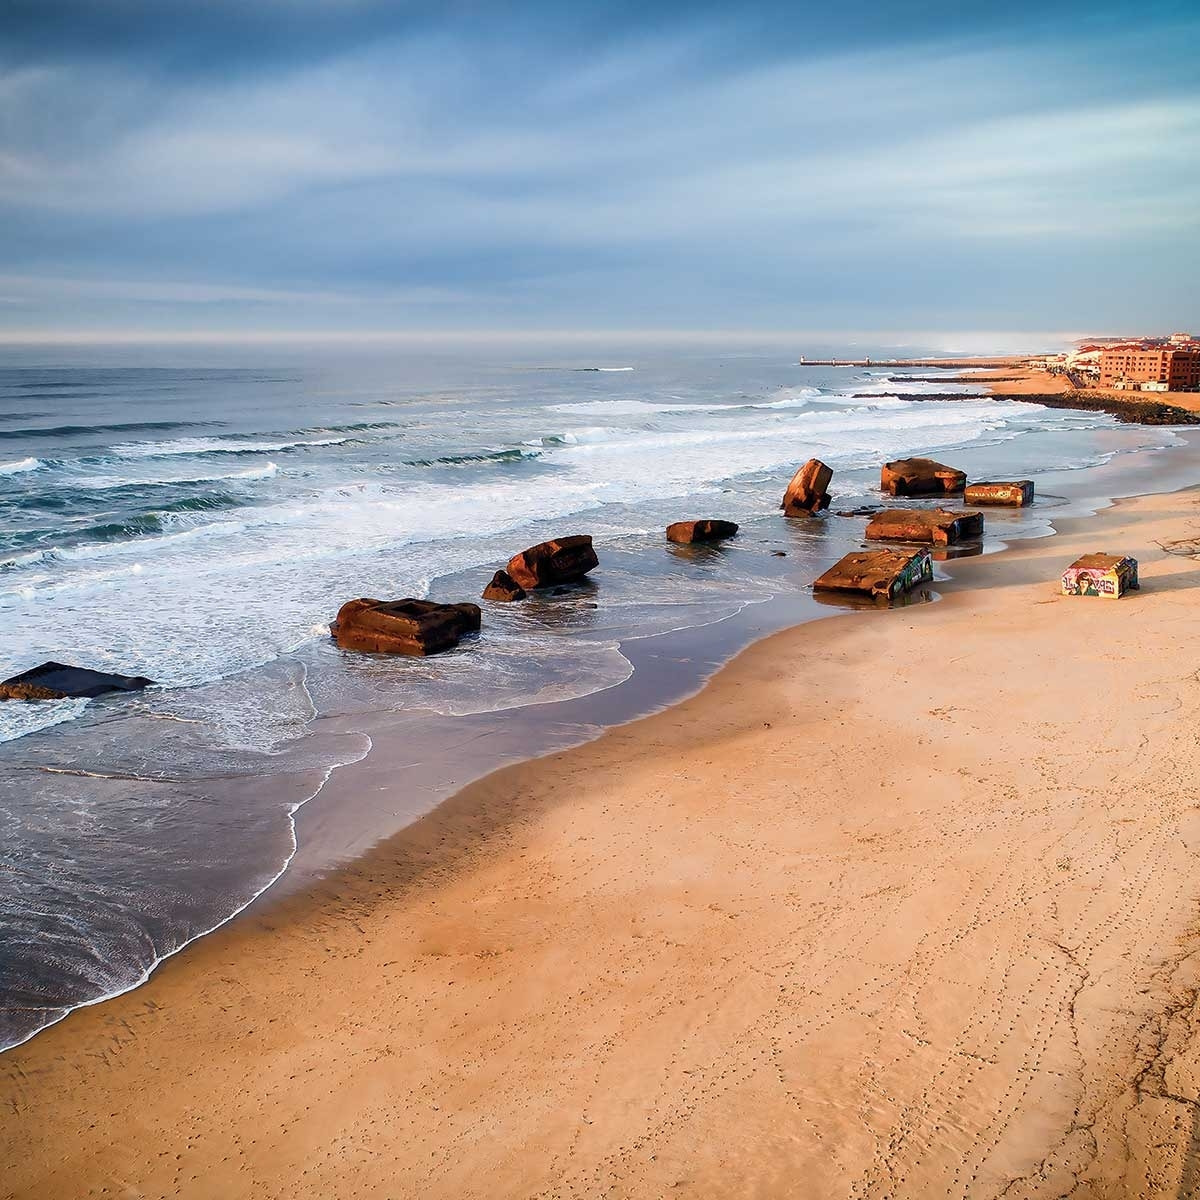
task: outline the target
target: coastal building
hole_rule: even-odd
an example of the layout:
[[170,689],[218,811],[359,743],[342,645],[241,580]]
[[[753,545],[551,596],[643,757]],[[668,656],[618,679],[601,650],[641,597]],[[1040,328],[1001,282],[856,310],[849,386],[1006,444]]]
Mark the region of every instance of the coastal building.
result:
[[1137,345],[1119,345],[1103,348],[1100,359],[1100,386],[1124,390],[1148,390],[1193,391],[1200,390],[1200,349],[1168,348],[1147,348]]

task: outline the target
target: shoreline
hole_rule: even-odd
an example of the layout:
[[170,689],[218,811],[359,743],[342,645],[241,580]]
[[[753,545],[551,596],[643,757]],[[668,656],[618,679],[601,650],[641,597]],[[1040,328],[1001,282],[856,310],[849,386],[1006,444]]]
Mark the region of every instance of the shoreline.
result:
[[[757,494],[752,511],[736,508],[743,534],[719,555],[737,585],[733,592],[705,589],[708,562],[693,562],[676,572],[672,606],[649,607],[649,627],[620,620],[622,605],[637,599],[642,579],[671,572],[660,538],[642,536],[613,542],[598,581],[603,603],[575,605],[562,627],[587,636],[595,607],[602,632],[584,662],[532,663],[518,709],[469,702],[464,713],[435,703],[424,713],[422,690],[430,675],[424,668],[395,673],[418,680],[395,694],[353,696],[355,679],[316,644],[293,661],[262,669],[257,686],[270,695],[310,676],[319,689],[302,699],[316,717],[286,766],[246,774],[246,784],[227,789],[221,781],[229,766],[214,758],[212,783],[201,767],[202,785],[219,803],[191,807],[186,820],[203,824],[211,812],[213,833],[238,837],[234,822],[219,815],[245,804],[277,810],[287,822],[242,848],[238,892],[223,895],[210,884],[211,873],[197,871],[190,894],[203,909],[203,920],[132,922],[131,954],[115,954],[114,967],[128,961],[133,970],[113,970],[104,985],[110,997],[136,985],[165,958],[234,918],[260,895],[265,905],[353,859],[465,785],[500,766],[585,742],[605,728],[656,711],[694,692],[717,666],[763,635],[833,611],[809,593],[809,583],[831,561],[860,544],[862,521],[782,522]],[[1093,510],[1116,496],[1141,491],[1143,448],[1164,438],[1089,434],[1080,458],[1059,459],[1053,450],[1037,479],[1042,501],[1035,510],[997,511],[989,521],[989,550],[1015,537],[1043,535],[1056,515]],[[30,1025],[103,1000],[86,991],[69,992],[58,1010],[8,1008],[5,1043],[12,1046],[33,1035]],[[1018,470],[1028,460],[996,453],[985,436],[982,453],[964,442],[962,465],[974,473]],[[376,739],[403,741],[412,746],[398,781],[363,752]],[[475,594],[483,581],[466,572],[441,586],[444,599]],[[89,883],[110,878],[103,852],[79,873],[87,900]],[[465,679],[475,652],[471,648],[445,665]],[[87,731],[81,730],[69,757],[91,762]],[[856,496],[872,496],[860,470],[842,483]],[[80,979],[91,979],[90,946],[79,938]],[[1105,445],[1134,449],[1105,466]],[[1169,478],[1175,456],[1167,453],[1156,468]],[[338,682],[352,684],[349,703],[339,703]],[[148,869],[139,874],[152,887],[165,873]],[[940,405],[933,425],[958,419]],[[560,623],[559,601],[551,601],[545,617]],[[828,381],[835,395],[844,389],[840,380]],[[498,627],[514,614],[495,613]],[[142,841],[126,839],[135,855]]]
[[1076,389],[1064,376],[1021,365],[1021,360],[1016,360],[1003,376],[969,373],[956,376],[954,382],[984,386],[989,394],[998,399],[1036,403],[1045,407],[1106,413],[1125,423],[1153,425],[1200,425],[1200,392],[1167,392],[1163,393],[1121,392],[1095,387]]
[[[137,1153],[134,1144],[110,1145],[110,1135],[89,1138],[84,1117],[98,1088],[105,1097],[95,1110],[134,1105],[139,1091],[154,1084],[155,1066],[187,1081],[202,1077],[210,1085],[221,1064],[206,1064],[203,1051],[210,1044],[222,1046],[255,1090],[263,1067],[274,1071],[294,1050],[260,1040],[268,1033],[258,1027],[283,1022],[303,1035],[300,1043],[309,1045],[318,1028],[321,1038],[341,1037],[345,1020],[359,1031],[354,1053],[360,1062],[364,1037],[386,1059],[391,1037],[405,1043],[422,1032],[440,1038],[442,1027],[419,1023],[426,988],[394,994],[383,962],[375,962],[365,976],[353,976],[356,993],[350,1012],[370,996],[371,1016],[356,1023],[346,1011],[330,1026],[308,1011],[329,1009],[328,987],[337,988],[340,980],[324,971],[332,959],[354,961],[397,944],[411,952],[406,972],[416,974],[445,958],[447,967],[485,964],[520,952],[518,944],[472,946],[481,939],[477,916],[529,931],[555,916],[554,907],[523,876],[516,841],[540,823],[563,836],[570,828],[575,800],[596,801],[591,775],[615,747],[645,762],[647,741],[659,740],[654,766],[665,770],[664,758],[703,776],[705,764],[694,764],[694,748],[713,744],[695,736],[686,721],[698,721],[725,750],[727,739],[769,737],[738,716],[721,715],[723,699],[746,685],[748,675],[769,689],[786,689],[784,663],[795,664],[816,648],[824,659],[854,657],[857,643],[889,642],[906,629],[960,625],[967,595],[990,597],[986,576],[1004,576],[1003,588],[1033,588],[1020,563],[1063,558],[1072,539],[1086,544],[1101,529],[1121,528],[1132,512],[1137,521],[1158,521],[1165,510],[1167,523],[1192,535],[1196,494],[1185,492],[1117,504],[1096,517],[1062,523],[1065,531],[1052,538],[1019,543],[998,554],[948,563],[952,583],[940,586],[943,602],[879,614],[852,613],[806,624],[752,644],[688,699],[651,716],[606,730],[599,738],[573,749],[504,768],[469,786],[366,856],[304,892],[260,904],[189,948],[189,953],[161,965],[149,982],[121,997],[82,1011],[0,1058],[0,1076],[10,1100],[11,1123],[20,1121],[32,1159],[8,1165],[8,1177],[29,1181],[10,1195],[46,1195],[49,1180],[64,1188],[60,1194],[99,1194],[99,1177],[127,1179]],[[285,1195],[301,1176],[298,1168],[293,1178],[281,1161],[275,1172],[215,1113],[209,1119],[196,1165],[203,1164],[204,1180],[215,1180],[225,1169],[217,1160],[238,1158],[249,1179],[229,1173],[220,1184],[169,1178],[158,1162],[139,1163],[135,1173],[144,1185],[191,1195],[248,1195],[251,1179],[258,1194]],[[483,909],[461,906],[456,920],[445,907],[457,887],[500,863],[510,891],[504,905],[489,897]],[[536,978],[552,990],[592,976],[586,960],[548,964],[539,957]],[[1051,607],[1079,612],[1081,621],[1112,623],[1147,598],[1145,593],[1126,602],[1080,609],[1077,601],[1060,601]],[[457,1177],[455,1192],[424,1180],[411,1194],[479,1194],[480,1179],[495,1166],[485,1156],[476,1158],[468,1178]],[[840,673],[826,663],[822,667],[846,719],[855,703],[860,703],[858,672]],[[623,782],[608,763],[608,786],[631,818],[652,822],[644,831],[650,848],[666,835],[654,816],[620,798]],[[154,1115],[152,1125],[166,1120],[165,1128],[142,1129],[137,1145],[181,1144],[187,1125],[176,1112],[176,1122]],[[585,841],[622,841],[623,831],[592,821],[582,842],[575,838],[565,843],[572,864]],[[823,727],[812,714],[799,717],[798,738],[814,752],[821,751]],[[697,918],[691,904],[674,895],[667,915],[654,905],[655,921],[673,926],[680,917],[674,906],[685,903],[688,929]],[[707,786],[741,772],[747,756],[739,748]],[[414,1027],[396,1027],[387,1005],[389,997],[407,1011]],[[1148,576],[1170,567],[1173,575],[1189,560],[1163,554]],[[523,1170],[492,1194],[526,1194]],[[439,978],[441,1003],[446,1004],[458,980],[444,972]],[[192,1102],[220,1107],[215,1092],[200,1086]],[[409,1135],[431,1136],[425,1122],[409,1113]],[[638,920],[646,906],[636,903],[622,911],[621,920]],[[331,1177],[314,1194],[346,1194]],[[735,954],[738,948],[717,941],[707,946],[710,953]],[[580,1116],[571,1134],[575,1146],[587,1140]],[[262,1109],[252,1116],[265,1131],[275,1118]],[[287,1108],[300,1123],[299,1096],[291,1096]],[[397,911],[404,915],[403,931],[414,921],[419,932],[401,932],[396,925]],[[696,889],[720,887],[706,876],[692,881]],[[59,1146],[68,1166],[55,1170],[51,1163]],[[371,936],[364,937],[364,922],[382,922]],[[827,694],[813,701],[817,711],[830,706]],[[656,1003],[671,990],[659,979]],[[123,1174],[112,1175],[114,1156],[123,1163]],[[602,874],[602,893],[618,881]],[[693,1194],[714,1194],[712,1176],[707,1186]],[[260,971],[270,975],[271,987],[261,987]],[[414,1153],[407,1169],[418,1170],[421,1161]],[[501,1003],[492,992],[478,1003]],[[971,628],[957,631],[966,638],[977,636]],[[677,996],[671,1003],[686,1008],[687,1000]],[[411,1048],[419,1061],[430,1052]],[[653,1093],[657,1080],[641,1081]],[[784,745],[792,748],[797,738],[782,738]],[[565,775],[574,782],[564,795]],[[326,989],[312,989],[323,976]],[[753,978],[754,968],[744,961],[743,967]],[[238,1154],[216,1154],[238,1146]],[[440,1120],[427,1110],[428,1124]],[[529,801],[513,804],[528,791]],[[903,742],[892,751],[905,754]],[[443,1067],[456,1072],[449,1059]],[[635,854],[639,845],[625,844]]]

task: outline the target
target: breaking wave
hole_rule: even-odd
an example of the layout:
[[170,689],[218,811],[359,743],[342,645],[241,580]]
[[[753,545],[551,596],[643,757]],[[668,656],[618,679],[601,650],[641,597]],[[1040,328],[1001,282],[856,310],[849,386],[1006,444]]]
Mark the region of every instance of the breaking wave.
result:
[[89,425],[77,424],[9,430],[0,430],[0,440],[31,439],[44,439],[113,433],[158,432],[210,426],[213,422],[152,421]]
[[491,463],[501,464],[518,462],[539,457],[537,451],[514,449],[441,456],[429,459],[415,459],[405,460],[405,465],[416,467],[459,466],[467,466]]
[[44,464],[39,459],[32,457],[5,463],[0,463],[0,475],[11,475],[23,473],[35,470]]
[[146,477],[120,476],[80,476],[70,480],[71,486],[91,491],[119,490],[125,488],[194,485],[222,481],[267,479],[276,476],[279,469],[276,463],[269,461],[262,465],[235,471],[215,472],[201,474],[189,473],[182,475],[158,475]]
[[346,436],[325,438],[276,441],[256,441],[213,438],[184,438],[161,442],[139,442],[118,444],[111,447],[111,453],[122,458],[200,456],[212,454],[243,455],[345,444],[352,440]]

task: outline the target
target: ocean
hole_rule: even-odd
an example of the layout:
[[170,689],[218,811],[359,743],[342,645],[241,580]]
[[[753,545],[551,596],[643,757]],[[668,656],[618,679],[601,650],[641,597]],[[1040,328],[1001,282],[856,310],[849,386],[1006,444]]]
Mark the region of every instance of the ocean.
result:
[[[281,350],[229,365],[120,364],[120,351],[93,362],[0,359],[0,679],[50,659],[153,678],[158,685],[138,695],[0,707],[0,1048],[19,1043],[75,1008],[136,986],[164,958],[242,909],[299,863],[296,815],[340,769],[367,762],[382,735],[412,751],[375,806],[322,814],[324,854],[310,853],[307,870],[319,873],[397,829],[466,779],[518,754],[544,753],[683,694],[755,635],[825,612],[807,586],[822,569],[862,541],[863,518],[836,514],[876,500],[879,464],[908,454],[932,454],[981,477],[1033,477],[1040,495],[1033,510],[989,512],[987,547],[1049,532],[1053,518],[1087,511],[1117,492],[1118,467],[1170,449],[1178,435],[1166,429],[1121,425],[1109,416],[969,397],[973,387],[929,378],[937,372],[799,365],[796,349],[638,348],[566,353],[561,349],[323,356]],[[602,563],[584,585],[516,605],[484,605],[484,629],[453,652],[424,661],[343,654],[328,639],[328,624],[343,601],[360,596],[472,600],[514,552],[552,535],[592,533]],[[786,521],[777,509],[791,472],[812,455],[835,468],[833,510],[816,520]],[[669,521],[712,516],[741,522],[740,536],[720,549],[672,548],[662,536]]]

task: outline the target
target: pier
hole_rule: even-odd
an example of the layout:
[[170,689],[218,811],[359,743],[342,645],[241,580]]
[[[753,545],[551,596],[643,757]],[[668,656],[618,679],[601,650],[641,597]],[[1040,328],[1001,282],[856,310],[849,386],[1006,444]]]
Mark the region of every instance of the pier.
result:
[[803,366],[838,367],[934,368],[953,370],[969,367],[1009,367],[1016,363],[1025,361],[1022,355],[998,358],[965,358],[943,359],[931,358],[887,359],[876,358],[848,359],[820,359],[801,356],[796,365]]

